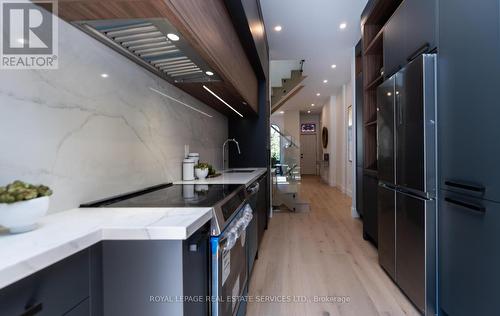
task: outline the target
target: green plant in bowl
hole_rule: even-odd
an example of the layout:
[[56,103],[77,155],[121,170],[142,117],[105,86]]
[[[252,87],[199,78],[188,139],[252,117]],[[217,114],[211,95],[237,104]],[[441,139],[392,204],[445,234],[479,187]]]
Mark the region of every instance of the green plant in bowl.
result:
[[216,174],[216,169],[211,165],[209,165],[209,176],[212,176]]
[[210,169],[211,166],[207,163],[206,163],[201,162],[197,164],[193,167],[196,169]]
[[21,233],[31,231],[37,227],[37,222],[47,213],[49,206],[49,198],[52,194],[52,190],[48,187],[43,185],[34,185],[17,180],[12,183],[0,188],[0,226],[6,228],[12,233]]
[[0,203],[12,204],[17,202],[26,201],[38,198],[52,195],[52,191],[49,187],[42,185],[34,185],[17,180],[4,187],[0,187]]

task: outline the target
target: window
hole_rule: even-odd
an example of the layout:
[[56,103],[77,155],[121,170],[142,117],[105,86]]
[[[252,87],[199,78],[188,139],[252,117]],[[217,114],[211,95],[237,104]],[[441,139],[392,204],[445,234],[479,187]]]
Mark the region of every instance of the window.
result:
[[272,124],[271,127],[271,134],[270,132],[271,138],[271,155],[272,165],[274,165],[281,162],[281,139],[280,130],[279,126]]

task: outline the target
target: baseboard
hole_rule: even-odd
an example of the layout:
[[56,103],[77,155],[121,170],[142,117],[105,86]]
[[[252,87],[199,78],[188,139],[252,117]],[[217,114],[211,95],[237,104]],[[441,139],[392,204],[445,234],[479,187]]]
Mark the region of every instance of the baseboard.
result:
[[351,208],[351,216],[354,218],[359,218],[360,216],[355,207],[353,205]]
[[345,192],[344,193],[350,197],[352,197],[352,190],[350,189],[345,189]]

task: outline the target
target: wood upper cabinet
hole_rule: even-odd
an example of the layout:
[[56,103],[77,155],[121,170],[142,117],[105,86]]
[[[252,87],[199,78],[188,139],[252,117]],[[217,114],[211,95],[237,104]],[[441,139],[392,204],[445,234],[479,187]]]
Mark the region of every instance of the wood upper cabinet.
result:
[[258,114],[258,84],[257,77],[247,57],[223,0],[68,0],[59,0],[59,16],[63,19],[70,22],[96,20],[155,18],[164,18],[175,27],[197,53],[216,73],[221,80],[208,83],[198,82],[191,82],[187,83],[179,82],[174,84],[219,111],[229,115],[236,115],[230,109],[204,89],[203,85],[207,86],[244,115]]
[[258,88],[256,76],[247,58],[223,1],[221,0],[165,0],[165,2],[171,9],[179,20],[180,24],[172,21],[183,34],[189,34],[192,38],[192,43],[196,44],[200,47],[201,51],[207,55],[205,59],[213,61],[213,65],[225,79],[233,85],[236,90],[252,107],[257,113],[257,106]]

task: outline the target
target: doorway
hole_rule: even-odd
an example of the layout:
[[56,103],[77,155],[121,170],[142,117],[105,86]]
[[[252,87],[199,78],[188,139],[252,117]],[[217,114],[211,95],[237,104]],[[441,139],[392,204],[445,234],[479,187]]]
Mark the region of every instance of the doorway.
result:
[[300,137],[301,166],[301,174],[310,175],[317,175],[317,169],[316,165],[317,161],[317,134],[302,134]]

